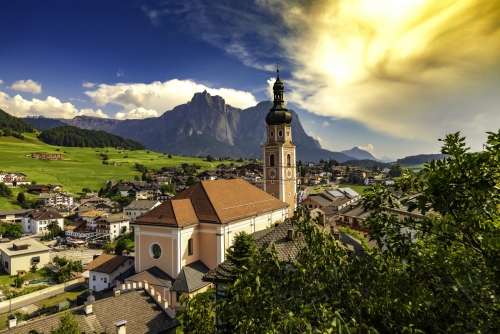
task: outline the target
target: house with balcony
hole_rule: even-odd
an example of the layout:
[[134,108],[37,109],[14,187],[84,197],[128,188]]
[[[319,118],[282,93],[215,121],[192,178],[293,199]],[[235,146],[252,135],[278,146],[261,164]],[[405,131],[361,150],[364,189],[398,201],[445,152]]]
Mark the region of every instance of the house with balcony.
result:
[[136,200],[132,202],[129,205],[123,209],[124,213],[129,217],[130,217],[130,222],[133,222],[136,218],[161,204],[161,202],[157,200]]
[[42,234],[50,232],[48,226],[53,222],[57,223],[59,227],[63,230],[64,226],[64,219],[62,215],[55,211],[48,209],[34,209],[29,212],[22,217],[21,222],[23,229],[23,233],[28,234]]
[[129,224],[131,219],[126,215],[122,213],[112,214],[104,213],[95,219],[95,231],[99,234],[104,234],[109,236],[109,240],[113,241],[119,236],[129,231],[130,227]]
[[72,206],[74,203],[74,198],[71,196],[66,195],[58,192],[53,192],[55,193],[40,193],[38,198],[44,201],[46,206]]
[[101,291],[108,288],[116,286],[116,278],[134,265],[134,257],[110,254],[102,254],[85,267],[84,270],[89,270],[89,288],[95,291]]

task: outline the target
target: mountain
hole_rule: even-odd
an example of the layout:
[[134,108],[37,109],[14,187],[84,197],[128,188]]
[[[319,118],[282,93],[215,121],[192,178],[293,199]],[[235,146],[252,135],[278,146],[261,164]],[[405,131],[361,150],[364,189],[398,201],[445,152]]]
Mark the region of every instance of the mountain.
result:
[[362,150],[357,147],[353,147],[352,149],[348,150],[341,151],[341,153],[343,153],[354,158],[361,160],[367,159],[372,160],[378,160],[370,153],[364,150]]
[[[84,116],[78,116],[72,119],[58,119],[66,124],[85,129],[102,130],[141,142],[150,150],[188,156],[201,156],[209,154],[218,157],[236,157],[261,158],[263,152],[260,147],[264,144],[266,123],[265,118],[273,104],[269,101],[261,102],[255,106],[243,110],[226,104],[224,99],[219,96],[212,96],[206,92],[196,93],[188,103],[178,106],[156,118],[149,118],[138,120],[125,120],[107,119]],[[294,111],[290,110],[293,116],[291,124],[293,141],[297,146],[297,160],[318,162],[319,160],[332,158],[340,162],[353,158],[345,154],[322,149],[317,141],[305,133],[298,116]],[[36,119],[30,119],[36,127]]]
[[379,160],[386,163],[393,162],[394,162],[398,159],[386,156],[384,156],[379,159],[377,160]]
[[66,126],[67,124],[57,119],[46,118],[43,116],[35,116],[31,117],[28,117],[24,118],[24,121],[32,125],[38,129],[39,130],[45,130],[61,126]]

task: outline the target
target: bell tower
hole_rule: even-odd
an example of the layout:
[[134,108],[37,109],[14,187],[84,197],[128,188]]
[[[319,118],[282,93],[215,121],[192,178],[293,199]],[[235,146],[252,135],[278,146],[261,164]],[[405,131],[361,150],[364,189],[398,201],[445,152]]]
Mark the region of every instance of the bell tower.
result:
[[292,115],[288,111],[284,104],[284,85],[279,76],[280,71],[278,66],[277,73],[277,78],[273,86],[274,104],[267,115],[266,120],[267,125],[266,130],[266,143],[262,146],[263,152],[264,191],[290,205],[288,213],[288,217],[292,217],[296,207],[296,167],[295,146],[292,141],[292,134],[291,127]]

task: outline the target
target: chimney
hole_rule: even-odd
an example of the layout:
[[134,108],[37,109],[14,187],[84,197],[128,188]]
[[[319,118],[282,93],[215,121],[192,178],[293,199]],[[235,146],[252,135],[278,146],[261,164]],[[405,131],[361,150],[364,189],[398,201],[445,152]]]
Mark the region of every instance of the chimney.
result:
[[126,334],[126,325],[127,321],[126,320],[122,320],[120,321],[115,323],[116,329],[115,333],[118,334]]
[[11,314],[12,315],[9,315],[7,319],[8,319],[8,329],[13,328],[17,326],[17,319],[15,315]]
[[93,303],[92,303],[88,301],[87,301],[85,302],[84,303],[84,313],[87,315],[91,315],[93,311]]
[[287,240],[291,241],[292,240],[294,239],[294,233],[293,229],[288,229],[287,234]]

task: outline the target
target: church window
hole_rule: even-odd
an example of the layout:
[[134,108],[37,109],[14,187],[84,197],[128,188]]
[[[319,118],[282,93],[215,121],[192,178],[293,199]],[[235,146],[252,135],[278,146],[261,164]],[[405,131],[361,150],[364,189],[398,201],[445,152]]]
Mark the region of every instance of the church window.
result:
[[281,130],[279,130],[278,135],[280,137],[284,136],[283,135],[283,131]]
[[270,134],[270,138],[273,138],[274,137],[274,133],[271,129]]
[[287,166],[291,166],[291,155],[289,154],[287,154]]
[[275,166],[275,158],[274,154],[270,154],[270,166]]
[[188,240],[188,256],[193,255],[193,240],[192,238]]
[[152,245],[151,250],[151,256],[155,259],[159,259],[161,256],[162,251],[160,245],[159,245],[155,243],[155,244]]

